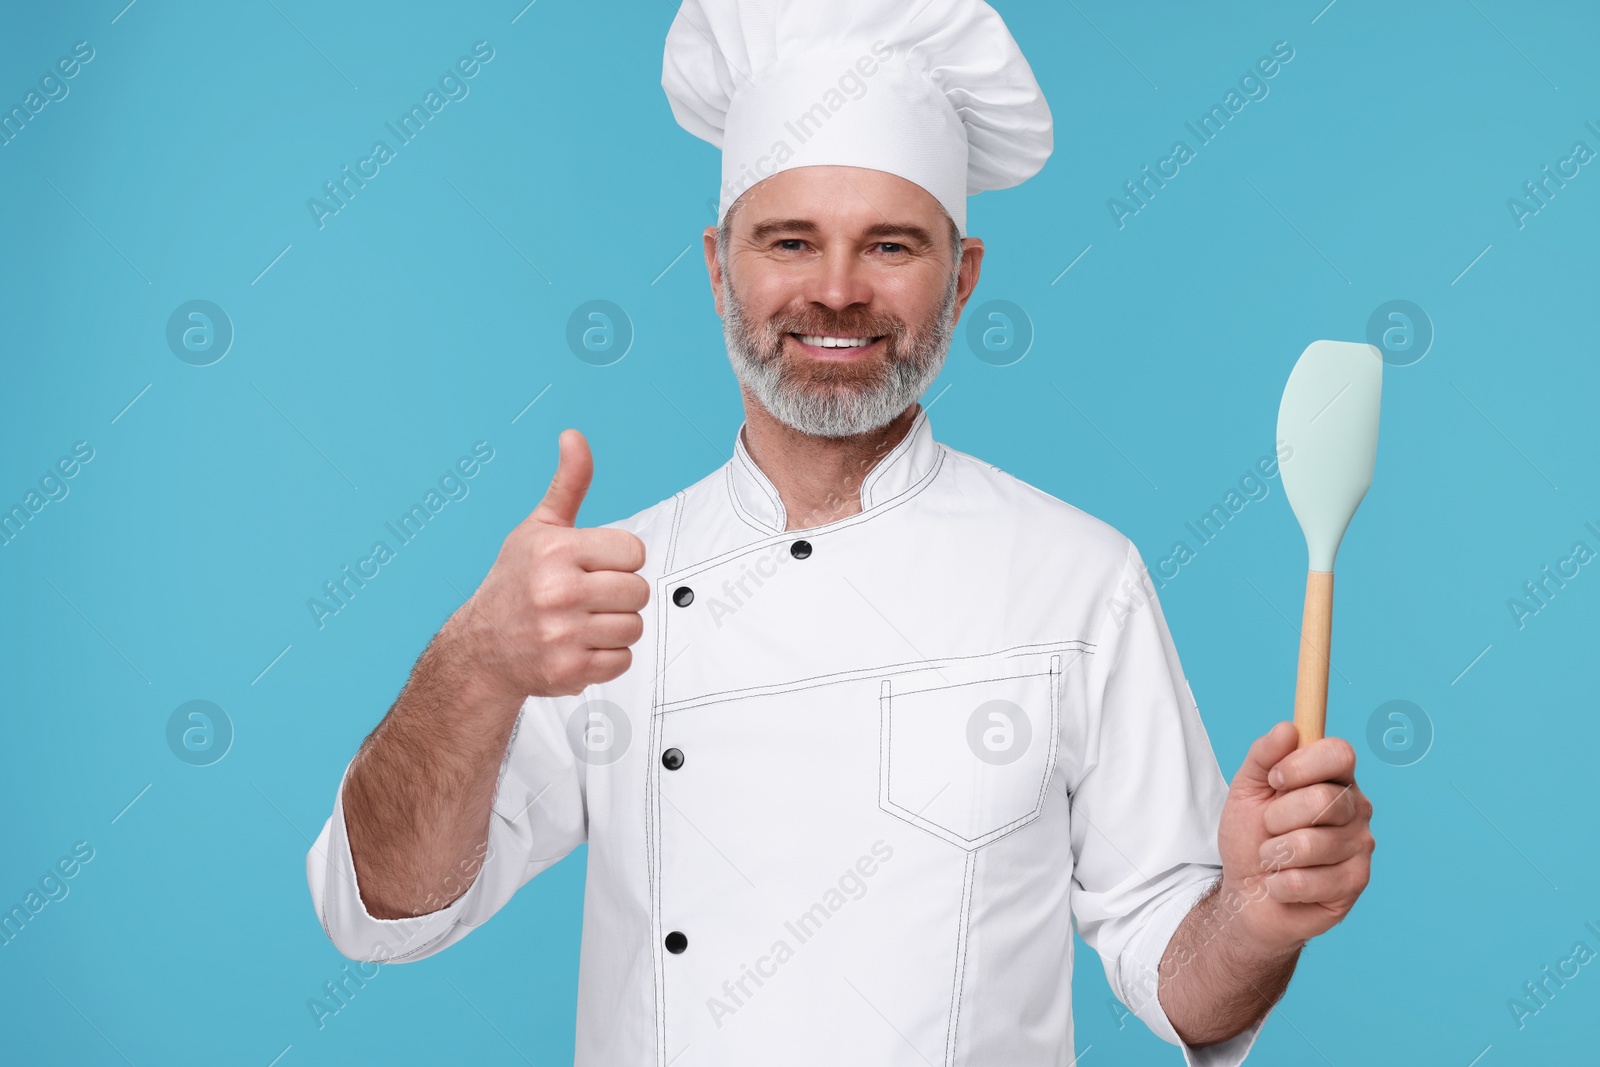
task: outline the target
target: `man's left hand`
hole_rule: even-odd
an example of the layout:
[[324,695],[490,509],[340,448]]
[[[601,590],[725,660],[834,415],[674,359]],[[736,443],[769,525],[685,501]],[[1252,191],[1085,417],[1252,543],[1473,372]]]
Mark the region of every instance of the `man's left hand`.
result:
[[1223,866],[1221,897],[1235,914],[1233,931],[1244,944],[1267,953],[1289,952],[1343,920],[1368,883],[1375,841],[1370,829],[1371,803],[1355,783],[1355,751],[1346,740],[1326,737],[1299,749],[1293,722],[1280,722],[1253,744],[1232,783],[1220,821],[1218,840]]

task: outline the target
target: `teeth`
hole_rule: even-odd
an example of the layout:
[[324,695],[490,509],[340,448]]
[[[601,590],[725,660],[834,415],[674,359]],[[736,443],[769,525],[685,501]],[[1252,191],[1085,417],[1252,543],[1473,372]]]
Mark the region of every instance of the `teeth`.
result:
[[813,335],[797,335],[804,343],[819,347],[862,347],[872,343],[873,339],[869,337],[850,338]]

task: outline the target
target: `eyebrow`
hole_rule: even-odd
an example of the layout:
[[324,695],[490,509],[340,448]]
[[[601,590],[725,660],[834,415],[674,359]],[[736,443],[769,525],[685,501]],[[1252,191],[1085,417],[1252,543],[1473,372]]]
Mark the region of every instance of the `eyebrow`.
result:
[[[820,228],[812,221],[801,218],[764,220],[753,227],[751,241],[762,242],[780,233],[801,233],[814,236],[820,233]],[[925,246],[932,244],[931,235],[923,227],[908,223],[882,222],[868,228],[862,236],[869,239],[904,238],[910,243],[919,243]]]

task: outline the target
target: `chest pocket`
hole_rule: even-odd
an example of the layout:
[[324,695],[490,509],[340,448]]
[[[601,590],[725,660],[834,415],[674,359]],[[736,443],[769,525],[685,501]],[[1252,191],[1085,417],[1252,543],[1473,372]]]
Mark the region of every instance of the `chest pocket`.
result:
[[975,850],[1039,817],[1056,762],[1060,720],[1061,652],[979,659],[897,672],[879,677],[880,749],[879,804],[882,809],[964,849]]

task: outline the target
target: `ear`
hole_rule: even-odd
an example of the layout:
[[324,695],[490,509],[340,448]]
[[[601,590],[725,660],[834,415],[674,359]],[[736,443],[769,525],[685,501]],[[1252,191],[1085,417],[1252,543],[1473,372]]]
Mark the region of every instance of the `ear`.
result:
[[961,314],[975,288],[979,278],[984,251],[983,243],[980,238],[968,237],[963,239],[963,257],[960,265],[953,324],[959,322]]
[[707,226],[703,233],[703,248],[717,315],[721,318],[724,313],[722,297],[723,285],[722,273],[716,252],[717,226]]

